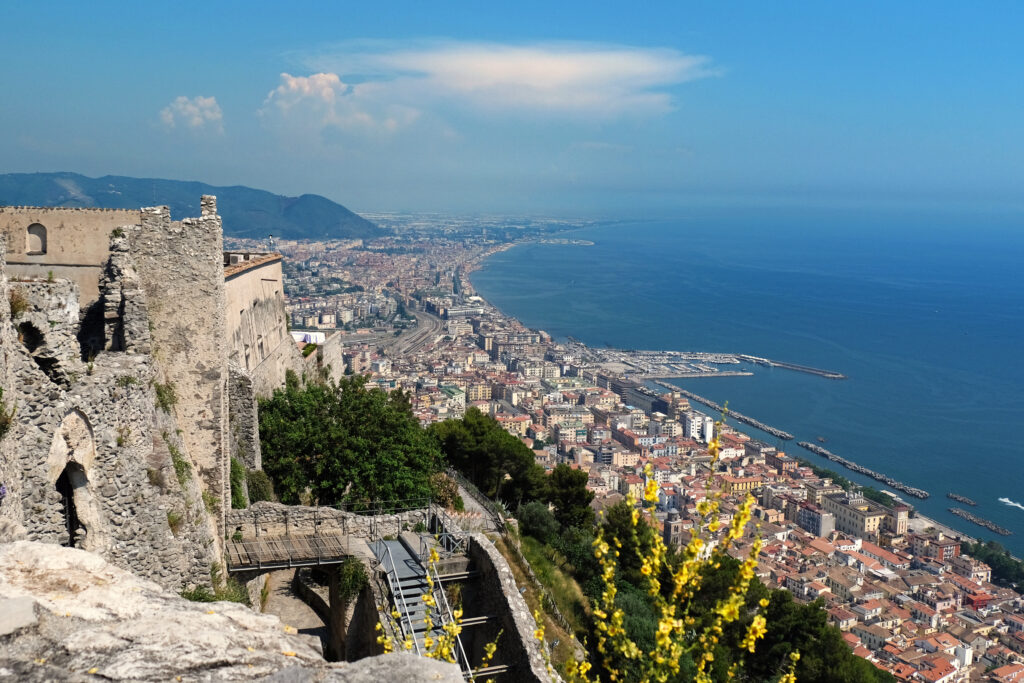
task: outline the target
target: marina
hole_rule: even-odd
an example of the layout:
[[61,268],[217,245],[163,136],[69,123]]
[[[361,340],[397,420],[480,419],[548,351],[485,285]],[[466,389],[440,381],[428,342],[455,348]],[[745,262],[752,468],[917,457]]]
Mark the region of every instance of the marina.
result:
[[910,486],[881,473],[876,472],[868,468],[841,457],[822,447],[802,440],[798,445],[811,452],[826,458],[841,465],[850,470],[869,477],[916,498],[926,499],[931,495],[926,491],[916,487]]
[[953,507],[947,509],[950,513],[955,515],[1002,536],[1006,536],[1013,535],[1011,531],[988,520],[977,516],[961,508]]

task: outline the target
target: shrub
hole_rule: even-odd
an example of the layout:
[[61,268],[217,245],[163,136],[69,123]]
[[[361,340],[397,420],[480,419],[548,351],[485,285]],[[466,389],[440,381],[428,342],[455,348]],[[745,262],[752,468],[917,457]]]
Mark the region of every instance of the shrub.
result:
[[231,505],[232,509],[244,509],[248,506],[246,492],[246,472],[245,468],[237,458],[232,457],[230,461],[230,476],[231,498]]
[[162,383],[157,382],[154,385],[157,406],[165,412],[169,414],[177,401],[177,397],[174,384],[172,382]]
[[0,386],[0,440],[8,433],[13,423],[16,411],[15,405],[9,408],[3,398],[3,390]]
[[535,500],[519,507],[517,514],[520,528],[522,532],[535,538],[545,544],[549,544],[558,537],[560,526],[558,522],[545,504]]
[[317,350],[318,346],[316,343],[307,343],[302,350],[302,354],[304,358],[308,357]]
[[119,238],[124,236],[124,232],[123,228],[119,227],[112,230],[110,234],[110,238]]
[[163,490],[166,486],[166,481],[161,470],[153,468],[147,468],[147,477],[150,484]]
[[126,388],[129,386],[138,384],[139,382],[138,378],[133,375],[122,375],[117,378],[116,383],[118,387],[122,388]]
[[203,491],[202,496],[204,506],[209,514],[218,514],[220,511],[220,502],[215,494],[209,491]]
[[268,475],[262,470],[248,470],[246,476],[250,503],[254,503],[262,501],[275,501],[272,481]]
[[183,520],[182,514],[172,510],[168,510],[167,513],[167,518],[168,524],[173,534],[177,537],[179,531]]
[[347,603],[357,596],[368,583],[368,578],[361,560],[354,557],[347,557],[338,569],[338,594],[343,603]]
[[12,319],[16,318],[26,312],[29,308],[29,303],[24,291],[20,288],[11,288],[9,292],[9,302]]

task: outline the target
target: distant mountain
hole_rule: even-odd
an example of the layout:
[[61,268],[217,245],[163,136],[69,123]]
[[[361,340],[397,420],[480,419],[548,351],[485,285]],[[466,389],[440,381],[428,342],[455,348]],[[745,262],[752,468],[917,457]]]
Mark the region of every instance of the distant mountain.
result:
[[223,219],[225,236],[265,239],[269,234],[286,239],[316,239],[375,238],[388,232],[337,203],[320,196],[308,194],[297,197],[286,197],[242,186],[217,187],[198,182],[109,176],[91,178],[73,173],[0,174],[0,205],[57,206],[90,208],[136,208],[159,205],[169,205],[173,219],[198,216],[201,194],[217,195],[219,213]]

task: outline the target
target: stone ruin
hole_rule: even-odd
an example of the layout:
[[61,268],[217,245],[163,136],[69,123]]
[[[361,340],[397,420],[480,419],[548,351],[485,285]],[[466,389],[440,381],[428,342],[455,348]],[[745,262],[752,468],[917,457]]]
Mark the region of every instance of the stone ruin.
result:
[[[214,197],[203,196],[201,216],[173,222],[166,206],[131,212],[13,208],[0,209],[0,298],[0,431],[0,481],[7,493],[0,502],[0,542],[24,538],[86,549],[175,591],[191,585],[211,585],[211,566],[220,562],[225,513],[230,507],[229,465],[232,446],[230,423],[255,424],[255,396],[230,400],[231,385],[244,385],[244,372],[229,369],[221,221]],[[80,250],[96,262],[73,267],[66,240],[92,240]],[[4,242],[18,246],[9,270]],[[19,243],[17,221],[27,222],[25,245]],[[42,211],[57,228],[40,232]],[[82,298],[80,282],[89,290],[95,280],[95,296]],[[138,222],[109,226],[128,217]],[[229,419],[229,403],[239,415]],[[251,434],[244,447],[254,448]]]

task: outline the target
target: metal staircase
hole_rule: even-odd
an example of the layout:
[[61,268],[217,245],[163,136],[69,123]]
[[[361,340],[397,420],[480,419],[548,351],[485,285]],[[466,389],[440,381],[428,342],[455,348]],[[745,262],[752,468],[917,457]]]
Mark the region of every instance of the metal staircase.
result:
[[[401,641],[412,640],[413,646],[412,651],[421,656],[425,654],[424,638],[428,633],[426,618],[429,613],[433,625],[429,632],[431,638],[436,639],[444,634],[442,626],[454,622],[454,616],[442,586],[442,576],[422,558],[429,557],[429,549],[424,540],[433,538],[405,532],[396,540],[380,540],[372,543],[371,547],[380,564],[381,571],[385,574],[391,595],[392,605],[399,615],[398,622]],[[455,656],[466,680],[474,680],[474,674],[470,666],[460,638],[455,636]],[[435,605],[429,609],[423,599],[428,593],[432,593]],[[433,583],[432,590],[427,580],[428,566]],[[413,549],[421,550],[426,547],[427,553],[422,555]]]

